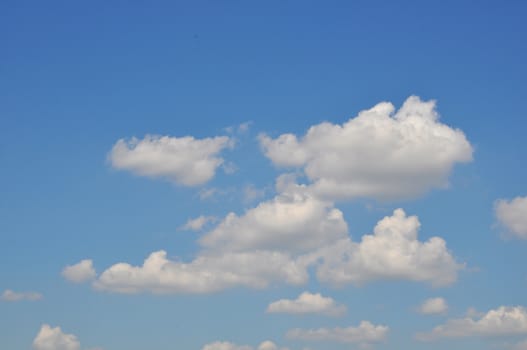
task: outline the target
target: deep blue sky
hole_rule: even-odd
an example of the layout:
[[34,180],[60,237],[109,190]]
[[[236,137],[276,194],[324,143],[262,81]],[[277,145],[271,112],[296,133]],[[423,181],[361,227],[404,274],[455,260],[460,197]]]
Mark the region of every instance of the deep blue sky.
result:
[[[106,350],[173,349],[200,349],[205,344],[219,339],[255,346],[266,338],[293,349],[345,349],[345,345],[301,342],[284,338],[287,329],[357,325],[362,319],[390,326],[389,338],[378,349],[491,349],[523,338],[497,338],[484,345],[480,339],[443,340],[424,344],[412,340],[414,334],[463,315],[469,306],[484,312],[502,305],[527,305],[526,241],[502,238],[493,213],[494,200],[527,195],[525,102],[527,98],[527,3],[520,1],[193,1],[160,1],[149,3],[134,1],[1,1],[0,9],[0,290],[37,291],[45,296],[38,302],[0,303],[0,347],[7,349],[28,349],[43,322],[79,336],[83,349],[100,346]],[[301,288],[279,284],[265,290],[237,288],[210,295],[123,295],[93,291],[88,285],[73,285],[61,277],[62,268],[89,257],[99,272],[120,261],[140,264],[150,252],[161,249],[188,261],[197,253],[196,234],[177,230],[190,218],[204,214],[222,217],[230,211],[240,214],[259,203],[243,201],[235,189],[250,184],[267,189],[266,198],[272,198],[274,178],[283,172],[263,156],[256,138],[261,131],[275,137],[288,131],[301,136],[310,126],[323,121],[341,123],[381,101],[391,101],[397,108],[410,94],[437,101],[442,123],[462,130],[474,148],[474,162],[454,167],[447,190],[433,190],[415,199],[381,203],[368,199],[340,203],[354,240],[371,231],[376,222],[399,206],[421,219],[423,240],[436,234],[444,238],[455,256],[469,266],[452,286],[438,289],[408,281],[380,281],[361,287],[330,288],[313,280]],[[236,148],[222,152],[223,158],[239,168],[232,176],[221,171],[204,188],[222,188],[230,193],[216,200],[200,201],[197,188],[190,188],[114,170],[106,158],[118,139],[152,134],[201,138],[227,134],[223,128],[251,121],[249,133],[240,136]],[[349,313],[341,319],[264,314],[265,306],[275,299],[296,297],[303,289],[323,293],[348,306]],[[451,304],[448,316],[418,316],[412,309],[428,297],[442,296]]]

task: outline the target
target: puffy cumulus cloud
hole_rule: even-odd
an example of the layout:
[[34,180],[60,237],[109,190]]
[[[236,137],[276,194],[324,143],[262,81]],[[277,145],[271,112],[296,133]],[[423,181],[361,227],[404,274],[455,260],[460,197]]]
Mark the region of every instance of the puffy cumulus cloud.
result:
[[0,299],[1,300],[9,302],[26,301],[37,301],[43,299],[43,295],[39,293],[35,292],[16,292],[12,290],[8,289],[1,294]]
[[309,314],[322,314],[332,316],[338,316],[343,315],[346,311],[346,306],[338,304],[331,297],[325,297],[318,293],[314,294],[307,292],[302,292],[295,300],[283,299],[270,303],[267,308],[266,312],[271,313]]
[[241,216],[231,213],[214,229],[199,240],[202,246],[208,249],[231,251],[244,251],[256,249],[261,249],[292,252],[306,252],[335,241],[340,238],[347,237],[347,225],[340,210],[336,209],[329,203],[321,201],[305,194],[297,193],[282,193],[271,200],[261,203]]
[[341,212],[330,204],[299,193],[283,193],[268,201],[264,202],[240,216],[233,213],[228,214],[218,225],[199,240],[202,248],[194,260],[187,263],[168,259],[164,251],[153,252],[144,262],[143,266],[134,266],[124,263],[113,265],[101,274],[94,286],[99,289],[118,292],[133,293],[148,291],[156,293],[202,293],[213,292],[236,286],[244,286],[254,288],[263,288],[274,282],[284,282],[297,285],[307,282],[309,276],[307,271],[308,261],[301,256],[316,249],[320,246],[332,243],[347,236],[347,225]]
[[359,243],[354,242],[350,239],[341,240],[332,245],[320,249],[312,255],[311,259],[320,261],[317,271],[318,280],[336,285],[341,285],[349,283],[360,284],[373,280],[392,279],[427,282],[435,286],[442,286],[451,284],[456,280],[458,270],[462,269],[464,265],[458,264],[447,248],[446,243],[441,237],[433,237],[424,242],[418,241],[418,231],[420,227],[420,222],[416,216],[409,216],[401,209],[396,209],[392,216],[388,216],[379,221],[375,227],[373,235],[365,235]]
[[495,214],[500,223],[510,231],[514,235],[519,238],[527,239],[527,197],[517,197],[511,200],[500,199],[495,202]]
[[260,134],[260,144],[266,156],[277,166],[303,167],[305,173],[312,182],[310,189],[320,197],[332,199],[347,199],[361,197],[381,199],[399,199],[415,197],[433,188],[445,187],[448,183],[448,177],[454,164],[472,161],[473,149],[463,132],[441,123],[435,108],[435,101],[423,102],[419,97],[410,96],[396,113],[392,103],[382,102],[368,110],[362,111],[355,117],[340,125],[327,122],[312,126],[304,136],[300,138],[292,134],[284,134],[275,139]]
[[62,276],[66,279],[72,282],[77,283],[81,283],[92,280],[96,277],[96,272],[93,266],[93,262],[89,259],[85,259],[74,265],[66,266],[62,271]]
[[33,342],[33,350],[80,350],[80,343],[75,335],[71,334],[67,334],[63,333],[60,327],[53,328],[47,324],[42,325],[40,330]]
[[503,306],[489,311],[478,318],[468,316],[460,319],[453,319],[449,320],[444,324],[436,327],[430,332],[417,334],[416,338],[423,341],[428,341],[443,338],[454,338],[476,336],[498,336],[527,334],[527,312],[525,308],[520,306]]
[[367,321],[362,321],[358,327],[336,328],[330,329],[326,328],[312,329],[301,329],[297,328],[288,331],[286,335],[288,338],[309,341],[330,341],[344,343],[354,343],[362,345],[366,345],[382,341],[386,338],[389,331],[389,327],[381,325],[375,325]]
[[151,254],[144,262],[142,266],[132,266],[126,263],[119,263],[112,266],[102,273],[94,285],[96,289],[122,293],[138,293],[142,292],[163,293],[210,293],[238,286],[254,288],[264,288],[273,282],[284,282],[297,285],[307,282],[308,276],[305,266],[292,259],[289,254],[271,251],[240,252],[198,256],[193,261],[186,263],[167,259],[166,251],[159,251]]
[[178,184],[189,186],[195,186],[203,184],[212,179],[217,168],[224,162],[218,155],[222,150],[233,145],[232,139],[225,136],[211,138],[197,139],[191,136],[181,137],[159,136],[147,135],[143,140],[133,138],[129,140],[121,139],[116,142],[108,156],[112,166],[117,169],[128,170],[140,176],[157,177],[166,178]]
[[233,343],[229,342],[222,341],[218,341],[205,345],[201,350],[289,350],[283,347],[279,348],[276,344],[268,340],[263,342],[256,348],[246,345],[237,345]]
[[240,215],[230,213],[199,240],[201,248],[193,259],[187,262],[167,258],[166,252],[161,250],[150,254],[141,265],[137,266],[122,262],[107,268],[92,285],[99,290],[123,293],[210,293],[234,287],[264,288],[274,283],[305,284],[309,279],[309,267],[314,268],[320,281],[337,285],[349,283],[361,284],[375,279],[397,279],[427,282],[436,285],[445,285],[454,282],[461,267],[448,251],[444,240],[434,237],[425,242],[420,242],[417,237],[419,222],[416,216],[407,217],[402,209],[395,210],[393,216],[382,219],[375,228],[373,235],[365,235],[360,243],[353,242],[348,235],[347,226],[341,211],[333,207],[332,203],[321,200],[307,193],[305,186],[294,184],[286,175],[278,185],[284,190],[274,198],[264,202]]
[[182,229],[195,231],[199,231],[203,229],[203,227],[209,223],[216,221],[216,217],[212,216],[206,216],[202,215],[198,217],[193,219],[189,219],[182,227]]
[[448,305],[445,299],[440,297],[435,297],[437,298],[430,298],[426,300],[419,306],[418,311],[422,314],[428,315],[435,314],[442,314],[446,313],[448,309]]

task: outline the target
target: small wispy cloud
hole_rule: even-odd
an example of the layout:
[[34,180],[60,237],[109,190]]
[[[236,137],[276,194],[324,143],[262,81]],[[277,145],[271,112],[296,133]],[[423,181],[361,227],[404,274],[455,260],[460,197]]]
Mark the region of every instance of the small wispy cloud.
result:
[[0,298],[2,301],[10,302],[27,301],[37,301],[43,299],[43,295],[41,293],[35,292],[16,292],[12,290],[8,289],[2,293],[2,294]]

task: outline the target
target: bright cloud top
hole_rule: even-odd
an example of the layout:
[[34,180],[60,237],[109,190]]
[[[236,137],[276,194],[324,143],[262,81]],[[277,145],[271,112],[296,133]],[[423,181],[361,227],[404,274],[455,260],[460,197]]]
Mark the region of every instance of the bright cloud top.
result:
[[121,139],[116,142],[109,155],[109,160],[115,169],[128,170],[140,176],[157,177],[166,178],[175,183],[187,186],[197,186],[205,183],[213,178],[218,167],[223,163],[223,159],[217,155],[224,149],[232,146],[232,140],[225,136],[211,138],[197,139],[190,136],[182,137],[158,136],[148,135],[142,140],[135,138],[128,140]]
[[28,301],[37,301],[42,299],[43,298],[42,294],[35,292],[16,292],[12,290],[8,289],[4,291],[0,297],[0,301],[1,300],[9,302]]
[[71,334],[67,334],[63,333],[60,327],[53,328],[47,324],[43,324],[39,332],[33,342],[33,350],[80,350],[80,343],[75,335]]
[[508,229],[512,234],[519,238],[527,239],[527,197],[517,197],[511,200],[499,199],[501,200],[496,201],[495,208],[495,212],[496,216],[502,225]]
[[489,311],[478,319],[469,316],[464,318],[448,320],[444,325],[437,326],[431,331],[427,333],[421,333],[417,335],[417,339],[427,341],[442,338],[453,338],[477,336],[499,336],[527,334],[527,312],[525,308],[520,306],[503,306]]
[[93,266],[93,262],[89,259],[85,259],[74,265],[68,266],[65,267],[62,272],[62,276],[66,279],[72,282],[76,283],[80,283],[92,280],[96,277],[96,272]]
[[358,327],[336,328],[330,329],[326,328],[312,329],[300,329],[298,328],[287,331],[287,338],[296,339],[307,341],[330,341],[344,343],[352,343],[364,345],[375,343],[385,340],[389,331],[388,326],[379,325],[375,325],[367,321],[362,321]]
[[464,267],[457,262],[447,249],[446,243],[441,237],[433,237],[424,242],[418,241],[418,231],[420,227],[420,222],[416,216],[409,216],[401,209],[396,209],[392,216],[387,216],[376,224],[373,235],[364,235],[360,243],[355,243],[349,238],[339,241],[333,245],[321,249],[313,255],[315,259],[322,260],[322,264],[318,267],[317,274],[319,280],[336,285],[351,283],[360,285],[372,280],[395,279],[427,282],[435,286],[442,286],[451,284],[456,280],[458,270]]
[[445,299],[440,297],[435,297],[437,298],[431,298],[426,300],[422,303],[418,309],[418,310],[421,314],[430,315],[438,314],[442,314],[446,313],[448,309],[448,305]]
[[230,214],[214,229],[200,239],[203,248],[191,262],[168,259],[165,251],[152,252],[141,267],[119,262],[105,270],[94,283],[95,289],[123,293],[210,293],[234,287],[264,288],[273,283],[304,284],[309,280],[308,267],[315,267],[320,281],[334,285],[361,284],[374,280],[406,280],[424,282],[439,286],[450,284],[456,280],[458,270],[463,268],[449,252],[443,239],[434,236],[425,242],[418,241],[417,233],[420,224],[416,216],[407,217],[402,209],[395,210],[392,216],[385,217],[376,225],[373,235],[365,235],[359,243],[353,242],[346,233],[347,226],[340,211],[327,204],[311,197],[297,194],[281,194],[276,198],[263,203],[241,216]]
[[218,341],[205,345],[201,350],[289,350],[283,347],[279,348],[276,344],[271,341],[265,341],[260,344],[257,348],[247,345],[237,345],[233,343],[224,341]]
[[318,293],[314,294],[307,292],[302,292],[295,300],[283,299],[270,303],[267,308],[266,312],[271,313],[307,314],[320,314],[332,316],[338,316],[343,315],[346,311],[346,306],[338,304],[331,297],[325,297]]
[[276,166],[302,167],[312,183],[311,187],[312,191],[323,198],[336,199],[347,199],[361,197],[369,197],[379,199],[398,199],[415,197],[424,193],[433,188],[442,188],[448,184],[448,177],[455,163],[471,162],[473,150],[464,133],[439,122],[439,116],[435,109],[435,101],[424,102],[415,96],[410,96],[396,113],[392,103],[382,102],[368,110],[362,111],[355,117],[340,125],[327,122],[312,126],[304,136],[300,138],[292,134],[284,134],[275,139],[265,135],[260,135],[260,142],[265,154]]
[[256,207],[247,211],[242,217],[232,213],[228,214],[220,224],[200,240],[201,245],[208,249],[230,251],[244,251],[258,249],[293,252],[307,252],[347,236],[348,228],[341,211],[335,208],[330,204],[301,193],[282,193],[271,200],[261,203]]

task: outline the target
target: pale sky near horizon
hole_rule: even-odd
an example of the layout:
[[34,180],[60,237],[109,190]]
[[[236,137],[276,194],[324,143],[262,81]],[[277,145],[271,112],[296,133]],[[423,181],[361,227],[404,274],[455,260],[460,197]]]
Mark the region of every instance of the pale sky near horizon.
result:
[[376,349],[527,350],[527,128],[525,105],[527,98],[527,4],[521,1],[318,1],[232,1],[86,2],[4,0],[0,5],[0,309],[0,348],[12,350],[323,350]]

